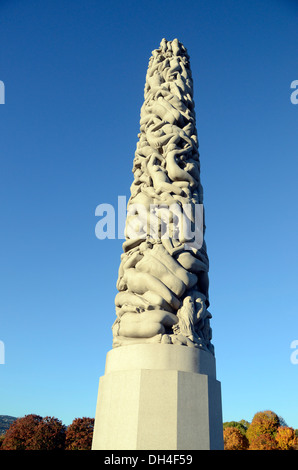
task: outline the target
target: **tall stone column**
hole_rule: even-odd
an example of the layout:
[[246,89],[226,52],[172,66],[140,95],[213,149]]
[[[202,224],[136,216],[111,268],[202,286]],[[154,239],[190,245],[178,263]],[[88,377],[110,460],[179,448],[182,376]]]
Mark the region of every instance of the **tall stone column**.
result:
[[221,397],[220,383],[216,379],[215,360],[209,309],[209,262],[207,254],[199,155],[193,96],[193,85],[188,55],[185,47],[176,39],[170,42],[163,39],[159,48],[152,52],[147,72],[143,105],[141,109],[140,130],[133,166],[134,179],[131,188],[131,196],[128,202],[125,235],[117,285],[118,293],[115,298],[116,319],[113,325],[113,349],[107,353],[105,374],[100,379],[92,448],[110,450],[172,450],[223,449]]

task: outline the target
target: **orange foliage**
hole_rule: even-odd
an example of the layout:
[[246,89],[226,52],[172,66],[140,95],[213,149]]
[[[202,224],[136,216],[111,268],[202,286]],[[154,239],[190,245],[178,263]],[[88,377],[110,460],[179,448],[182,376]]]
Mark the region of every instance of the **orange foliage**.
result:
[[277,445],[275,440],[273,436],[268,433],[264,433],[262,434],[256,435],[251,438],[249,442],[249,450],[275,450],[277,449]]
[[[267,411],[259,412],[255,414],[246,434],[251,446],[260,446],[262,447],[267,446],[273,449],[274,442],[275,442],[274,438],[280,423],[279,419],[276,413],[269,410]],[[260,438],[263,436],[265,438]]]
[[65,426],[57,418],[51,417],[47,417],[43,418],[37,415],[32,414],[15,420],[6,432],[1,449],[4,450],[60,450],[64,449],[65,435]]
[[248,448],[248,441],[246,437],[238,428],[229,426],[231,427],[226,427],[223,432],[224,440],[224,449],[227,450],[244,450]]
[[278,429],[275,437],[278,448],[278,449],[283,450],[293,450],[297,447],[298,443],[298,439],[295,435],[295,430],[291,427],[284,426],[280,426]]
[[93,432],[94,424],[94,418],[89,418],[83,417],[85,418],[76,418],[72,423],[67,429],[66,436],[66,445],[65,450],[91,450]]

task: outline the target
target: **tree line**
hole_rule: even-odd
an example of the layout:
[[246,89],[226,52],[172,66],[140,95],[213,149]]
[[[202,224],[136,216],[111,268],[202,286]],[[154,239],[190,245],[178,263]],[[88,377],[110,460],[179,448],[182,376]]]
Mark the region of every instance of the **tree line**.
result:
[[[43,417],[34,414],[30,414],[15,420],[4,434],[0,436],[0,450],[91,450],[94,422],[94,418],[75,418],[69,426],[65,426],[60,420],[54,417]],[[224,444],[224,450],[298,450],[298,431],[286,425],[284,420],[271,410],[256,413],[250,423],[244,420],[238,421],[225,422],[223,426]]]
[[287,425],[284,420],[271,410],[257,412],[250,423],[244,420],[238,422],[234,421],[224,423],[223,427],[224,441],[224,450],[298,450],[298,431]]
[[65,426],[62,421],[54,417],[44,417],[34,414],[30,414],[15,420],[10,426],[8,430],[0,438],[0,450],[91,450],[92,439],[94,424],[94,419],[86,417],[74,419],[70,426]]

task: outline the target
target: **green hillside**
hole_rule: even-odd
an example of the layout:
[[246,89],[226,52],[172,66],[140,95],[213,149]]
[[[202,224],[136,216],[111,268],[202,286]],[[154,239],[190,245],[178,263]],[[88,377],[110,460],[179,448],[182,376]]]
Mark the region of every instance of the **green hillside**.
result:
[[10,426],[17,418],[15,417],[4,415],[0,415],[0,435],[5,433]]

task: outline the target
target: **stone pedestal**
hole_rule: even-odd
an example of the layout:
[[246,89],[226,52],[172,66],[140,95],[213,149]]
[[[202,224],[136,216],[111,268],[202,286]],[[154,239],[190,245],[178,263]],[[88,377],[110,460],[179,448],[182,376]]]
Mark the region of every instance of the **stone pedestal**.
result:
[[100,378],[92,448],[94,450],[223,450],[223,437],[220,381],[216,381],[215,359],[211,353],[184,346],[161,344],[137,344],[116,348],[107,353],[105,375]]

